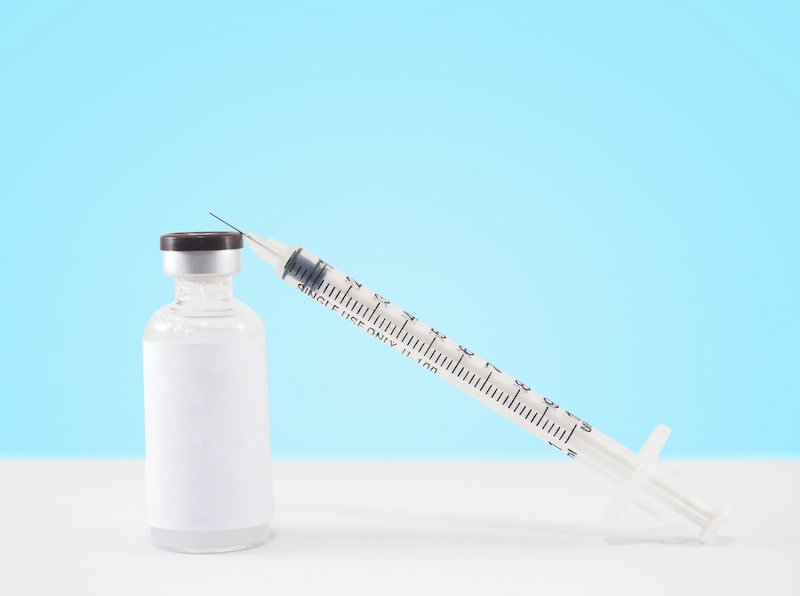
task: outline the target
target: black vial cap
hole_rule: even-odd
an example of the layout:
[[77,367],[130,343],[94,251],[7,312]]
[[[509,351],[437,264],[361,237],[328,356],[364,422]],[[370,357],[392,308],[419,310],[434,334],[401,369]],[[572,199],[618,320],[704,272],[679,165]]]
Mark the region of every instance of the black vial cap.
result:
[[182,232],[165,234],[160,237],[160,250],[165,251],[205,251],[239,249],[243,249],[243,235],[236,232],[218,231],[210,232]]

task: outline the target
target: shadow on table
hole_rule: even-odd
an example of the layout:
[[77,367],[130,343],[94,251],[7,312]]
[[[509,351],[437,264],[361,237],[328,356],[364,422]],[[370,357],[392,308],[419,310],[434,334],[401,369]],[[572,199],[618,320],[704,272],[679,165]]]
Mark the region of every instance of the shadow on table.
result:
[[[464,548],[475,544],[544,546],[559,547],[584,546],[603,542],[611,546],[625,546],[647,544],[676,546],[685,548],[704,546],[697,538],[688,534],[686,526],[666,526],[638,529],[630,529],[600,525],[557,523],[540,520],[524,520],[470,516],[460,514],[396,511],[354,506],[315,503],[303,506],[309,513],[309,519],[317,518],[321,512],[327,521],[317,526],[300,524],[282,526],[278,523],[273,542],[278,549],[288,551],[298,549],[336,553],[350,553],[357,551],[421,547]],[[734,543],[734,537],[718,536],[708,545],[722,546]]]

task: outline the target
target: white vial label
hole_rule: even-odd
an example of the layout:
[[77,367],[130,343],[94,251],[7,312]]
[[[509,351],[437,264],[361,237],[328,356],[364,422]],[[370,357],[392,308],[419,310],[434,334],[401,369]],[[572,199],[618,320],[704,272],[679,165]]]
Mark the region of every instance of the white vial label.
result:
[[272,519],[273,505],[269,444],[266,363],[264,340],[256,338],[226,342],[197,344],[147,341],[143,342],[148,516],[149,526],[174,530],[212,531],[254,527],[268,523]]

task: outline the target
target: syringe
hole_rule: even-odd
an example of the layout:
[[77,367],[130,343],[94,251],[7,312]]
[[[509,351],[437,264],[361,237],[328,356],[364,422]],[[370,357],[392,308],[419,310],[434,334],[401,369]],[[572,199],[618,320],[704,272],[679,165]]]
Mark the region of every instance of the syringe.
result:
[[669,427],[657,425],[637,455],[553,401],[535,392],[527,385],[416,317],[299,246],[289,247],[272,238],[266,239],[240,230],[212,213],[214,217],[243,234],[248,244],[262,260],[276,268],[277,276],[316,302],[493,410],[573,459],[587,463],[622,486],[618,496],[607,509],[604,520],[613,523],[629,504],[635,503],[658,516],[664,509],[673,510],[701,527],[699,541],[706,542],[715,534],[726,517],[727,507],[710,508],[687,493],[658,463],[657,458],[670,432]]

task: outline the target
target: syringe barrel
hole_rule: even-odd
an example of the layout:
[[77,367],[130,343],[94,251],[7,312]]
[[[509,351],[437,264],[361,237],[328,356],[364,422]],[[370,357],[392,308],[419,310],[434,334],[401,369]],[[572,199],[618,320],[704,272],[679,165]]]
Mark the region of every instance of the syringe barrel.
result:
[[287,251],[287,258],[277,271],[278,276],[290,285],[387,346],[402,354],[424,368],[572,458],[578,457],[578,451],[572,448],[576,435],[591,433],[593,429],[589,424],[549,399],[532,390],[526,383],[500,370],[497,366],[391,302],[386,298],[343,273],[308,251],[299,247],[293,247]]

